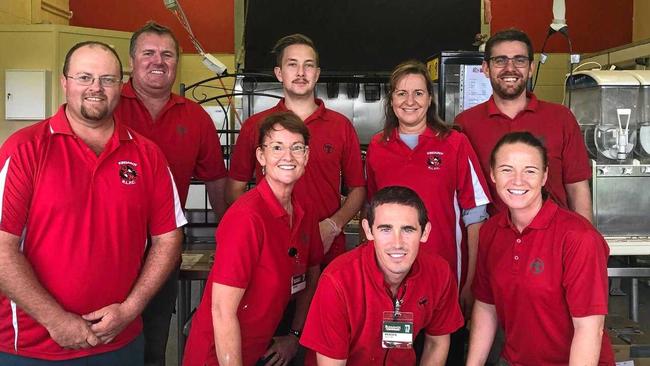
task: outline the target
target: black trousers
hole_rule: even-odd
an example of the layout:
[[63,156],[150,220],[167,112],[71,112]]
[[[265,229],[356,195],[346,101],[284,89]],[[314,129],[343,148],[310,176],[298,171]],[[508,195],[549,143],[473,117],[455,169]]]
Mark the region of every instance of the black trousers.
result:
[[143,323],[144,345],[144,361],[146,366],[165,366],[165,360],[167,343],[171,318],[173,312],[175,308],[178,289],[179,267],[172,272],[167,280],[147,306],[142,314]]

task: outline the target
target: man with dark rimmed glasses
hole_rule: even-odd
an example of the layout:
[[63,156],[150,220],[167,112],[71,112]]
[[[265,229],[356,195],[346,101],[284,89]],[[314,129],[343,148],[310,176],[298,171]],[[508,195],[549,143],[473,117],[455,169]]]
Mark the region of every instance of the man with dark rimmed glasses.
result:
[[[509,29],[495,33],[487,42],[482,68],[484,73],[490,80],[493,90],[493,95],[489,100],[457,115],[455,122],[459,124],[469,139],[478,156],[484,173],[489,176],[489,161],[490,153],[498,140],[509,131],[528,131],[543,140],[549,152],[549,174],[546,189],[557,203],[576,212],[590,220],[592,215],[591,195],[588,182],[591,177],[591,170],[586,149],[577,121],[569,109],[564,106],[539,100],[534,94],[526,91],[526,86],[534,71],[532,42],[524,32],[514,29]],[[494,204],[490,209],[491,214],[502,210],[506,207],[496,194],[494,184],[488,180]]]

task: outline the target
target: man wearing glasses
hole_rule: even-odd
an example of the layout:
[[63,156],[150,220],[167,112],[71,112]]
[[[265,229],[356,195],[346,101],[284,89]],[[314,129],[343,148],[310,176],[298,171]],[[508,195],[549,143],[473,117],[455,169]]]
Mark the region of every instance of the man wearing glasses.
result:
[[[526,86],[534,71],[532,43],[526,34],[516,29],[509,29],[495,33],[487,42],[482,69],[491,82],[493,94],[489,100],[457,115],[455,122],[461,126],[477,154],[486,178],[490,176],[490,154],[497,141],[508,132],[517,131],[529,131],[544,141],[549,155],[549,172],[546,188],[550,195],[557,203],[574,211],[591,221],[592,214],[591,197],[588,181],[591,177],[591,170],[587,153],[577,121],[569,109],[561,105],[538,100],[534,94],[526,91]],[[495,203],[489,212],[493,214],[506,208],[496,193],[494,182],[487,180]]]
[[[127,128],[113,113],[118,102],[121,88],[122,67],[115,50],[100,42],[84,42],[73,46],[66,56],[61,81],[67,102],[53,117],[16,132],[0,147],[0,194],[2,203],[0,217],[0,365],[61,365],[141,365],[143,361],[143,342],[140,314],[180,258],[181,226],[186,224],[165,158],[160,150],[152,142]],[[151,250],[145,259],[144,252],[147,236],[151,235]]]

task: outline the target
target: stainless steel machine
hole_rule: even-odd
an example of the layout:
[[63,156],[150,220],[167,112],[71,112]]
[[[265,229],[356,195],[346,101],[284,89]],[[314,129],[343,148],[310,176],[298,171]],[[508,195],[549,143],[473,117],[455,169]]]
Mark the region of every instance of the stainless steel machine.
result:
[[604,236],[627,237],[650,237],[650,221],[647,216],[650,210],[650,182],[650,71],[599,71],[592,70],[577,72],[567,79],[567,92],[572,92],[570,108],[578,120],[589,152],[593,161],[593,175],[592,186],[594,217],[595,225]]

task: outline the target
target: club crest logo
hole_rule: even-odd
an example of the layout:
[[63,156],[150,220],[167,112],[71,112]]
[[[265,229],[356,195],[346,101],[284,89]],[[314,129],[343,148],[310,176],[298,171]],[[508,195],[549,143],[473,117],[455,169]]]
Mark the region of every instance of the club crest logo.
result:
[[538,275],[544,272],[544,263],[542,259],[538,258],[536,258],[530,265],[531,271],[534,275]]
[[123,184],[128,185],[134,185],[138,177],[138,173],[136,167],[137,169],[138,164],[130,161],[118,161],[119,171],[119,176]]
[[418,306],[421,308],[427,307],[426,306],[428,302],[428,299],[425,295],[418,300]]
[[325,153],[330,154],[334,152],[334,147],[333,145],[329,143],[325,143],[323,146],[323,149]]
[[430,151],[432,152],[427,152],[427,168],[431,170],[439,170],[443,162],[442,156],[443,154],[442,152]]

